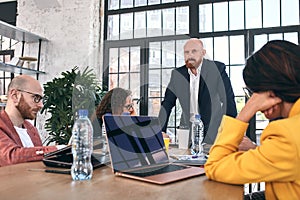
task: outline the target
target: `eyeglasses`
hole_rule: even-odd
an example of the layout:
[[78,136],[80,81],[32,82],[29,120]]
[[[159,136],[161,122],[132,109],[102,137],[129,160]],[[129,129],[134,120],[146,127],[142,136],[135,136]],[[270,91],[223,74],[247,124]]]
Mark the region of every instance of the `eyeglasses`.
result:
[[128,110],[133,109],[134,105],[133,103],[129,104],[123,106]]
[[243,90],[245,94],[246,98],[248,98],[248,99],[252,96],[253,92],[254,91],[252,91],[247,87],[243,87]]
[[44,97],[38,94],[37,94],[27,91],[19,89],[17,89],[18,91],[27,93],[33,95],[32,98],[33,96],[33,101],[36,103],[38,103],[43,100]]

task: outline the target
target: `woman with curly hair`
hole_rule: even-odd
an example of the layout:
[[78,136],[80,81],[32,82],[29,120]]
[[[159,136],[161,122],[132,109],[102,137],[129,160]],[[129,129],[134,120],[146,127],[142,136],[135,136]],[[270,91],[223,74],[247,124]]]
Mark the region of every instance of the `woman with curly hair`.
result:
[[98,119],[102,119],[102,115],[109,113],[113,115],[120,115],[124,113],[128,113],[131,115],[136,115],[135,109],[132,100],[132,93],[130,90],[126,90],[121,88],[114,88],[108,92],[103,98],[99,105],[97,107],[96,111],[96,115]]
[[101,135],[102,135],[101,130],[102,132],[103,117],[105,114],[118,115],[127,114],[132,115],[136,115],[136,113],[133,102],[132,101],[132,91],[121,88],[113,88],[105,94],[105,95],[98,106],[97,106],[95,114],[92,116],[92,120],[94,128],[94,136]]

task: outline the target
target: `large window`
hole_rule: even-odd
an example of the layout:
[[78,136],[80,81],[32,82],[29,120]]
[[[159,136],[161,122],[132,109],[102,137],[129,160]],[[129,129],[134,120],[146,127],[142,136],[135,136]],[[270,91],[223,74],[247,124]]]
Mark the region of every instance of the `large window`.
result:
[[[183,52],[183,44],[191,37],[202,38],[207,52],[206,58],[220,61],[226,64],[228,74],[231,80],[236,99],[238,111],[242,108],[245,102],[245,96],[242,88],[244,84],[242,76],[245,59],[269,40],[284,39],[295,43],[299,43],[300,28],[299,23],[299,0],[221,0],[215,1],[209,0],[105,0],[105,29],[104,84],[110,89],[117,86],[132,90],[135,98],[139,103],[137,107],[140,115],[152,115],[157,116],[160,109],[160,104],[164,97],[164,93],[170,78],[172,69],[184,65]],[[181,109],[179,104],[173,109],[168,126],[168,130],[176,135],[176,128],[179,124]],[[259,133],[259,130],[264,128],[267,122],[263,115],[258,113],[255,122],[249,127],[254,132]]]

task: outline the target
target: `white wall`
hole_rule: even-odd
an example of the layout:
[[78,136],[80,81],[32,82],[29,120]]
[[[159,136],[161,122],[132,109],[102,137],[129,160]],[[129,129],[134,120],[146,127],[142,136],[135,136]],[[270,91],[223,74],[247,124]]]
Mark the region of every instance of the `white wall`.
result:
[[[81,69],[89,66],[95,70],[95,74],[101,79],[100,71],[102,59],[101,55],[100,34],[101,30],[100,21],[100,14],[101,0],[18,0],[18,6],[17,27],[24,29],[48,39],[50,41],[42,43],[41,63],[40,70],[46,72],[46,75],[40,75],[39,79],[42,84],[60,75],[62,71],[69,70],[75,66],[79,66]],[[26,46],[24,56],[32,56],[37,57],[37,52],[38,44],[31,44]],[[37,126],[43,137],[47,135],[43,128],[45,116],[39,116]],[[20,52],[20,48],[16,50],[16,57]]]
[[[85,67],[89,65],[97,70],[98,74],[99,66],[98,67],[99,49],[100,24],[99,20],[100,0],[18,0],[18,7],[17,26],[24,29],[39,35],[48,39],[50,41],[42,43],[42,59],[40,69],[46,72],[45,80],[48,80],[59,75],[62,71],[70,69],[76,65],[80,67]],[[25,56],[37,56],[37,43],[25,50]],[[44,81],[43,77],[41,77],[40,81]]]

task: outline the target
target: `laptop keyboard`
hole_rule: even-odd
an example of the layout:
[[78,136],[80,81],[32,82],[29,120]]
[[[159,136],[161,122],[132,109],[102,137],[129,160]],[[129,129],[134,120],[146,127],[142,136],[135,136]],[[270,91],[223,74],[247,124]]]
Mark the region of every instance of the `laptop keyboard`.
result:
[[152,167],[151,168],[135,170],[134,172],[123,172],[130,175],[134,175],[140,177],[145,177],[155,175],[161,174],[165,173],[170,172],[181,170],[186,168],[189,166],[177,165],[168,165],[164,166]]

